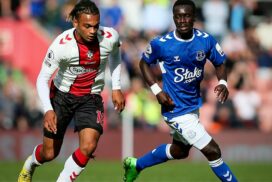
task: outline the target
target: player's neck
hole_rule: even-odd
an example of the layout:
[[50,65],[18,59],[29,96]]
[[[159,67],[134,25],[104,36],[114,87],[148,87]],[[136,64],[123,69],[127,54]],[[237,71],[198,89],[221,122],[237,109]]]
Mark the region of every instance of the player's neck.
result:
[[85,41],[78,33],[75,29],[74,35],[77,42],[81,44],[89,45],[93,44],[97,42],[97,40],[90,42]]
[[185,33],[182,33],[177,30],[176,31],[176,36],[181,39],[186,40],[188,40],[192,38],[193,36],[193,30],[190,31]]
[[84,41],[83,40],[76,30],[75,31],[74,33],[76,41],[82,44],[84,44]]

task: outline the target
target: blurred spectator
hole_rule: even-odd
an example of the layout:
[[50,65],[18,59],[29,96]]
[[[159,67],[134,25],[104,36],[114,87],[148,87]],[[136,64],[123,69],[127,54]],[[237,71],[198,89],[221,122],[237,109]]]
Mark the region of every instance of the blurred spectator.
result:
[[19,20],[29,20],[27,19],[31,18],[32,14],[30,13],[32,13],[31,6],[31,0],[20,0],[20,6],[18,8],[17,12],[17,16]]
[[224,51],[228,56],[228,59],[231,59],[231,61],[235,61],[233,62],[244,60],[247,47],[244,37],[236,33],[232,32],[231,32],[223,38],[222,43],[222,47]]
[[259,127],[261,131],[266,132],[272,132],[272,120],[271,122],[272,114],[272,92],[271,90],[262,95],[262,104],[258,112],[259,122]]
[[125,0],[119,0],[120,4],[121,9],[122,7],[124,22],[124,28],[125,30],[122,31],[124,31],[127,29],[129,30],[127,31],[134,31],[132,30],[138,31],[138,32],[142,30],[142,17],[141,19],[142,14],[142,10],[143,0],[129,0],[131,1]]
[[268,51],[264,51],[259,55],[257,59],[258,67],[258,75],[257,73],[258,78],[266,80],[272,80],[272,46]]
[[30,128],[29,123],[26,117],[24,116],[20,116],[16,119],[16,123],[15,126],[16,124],[16,129],[20,132],[25,132],[29,130]]
[[231,32],[233,32],[240,35],[244,33],[245,15],[245,8],[243,2],[243,0],[232,0],[231,3],[230,21],[230,28]]
[[126,101],[127,99],[127,106],[126,106],[129,112],[132,113],[134,121],[134,126],[140,128],[144,126],[146,122],[145,121],[143,110],[144,108],[144,101],[147,97],[147,91],[144,87],[142,79],[137,77],[133,77],[131,83],[131,89],[127,96]]
[[236,109],[233,102],[231,98],[229,98],[222,106],[222,104],[217,102],[216,107],[216,111],[214,117],[214,122],[218,124],[218,126],[219,124],[221,129],[226,128],[241,128],[242,126],[242,122],[241,124],[237,117]]
[[142,19],[142,27],[144,32],[145,30],[147,34],[151,36],[158,34],[160,34],[166,32],[170,26],[172,21],[171,16],[168,15],[172,13],[170,4],[168,0],[144,0],[144,6],[141,21]]
[[266,18],[266,21],[259,23],[259,24],[256,28],[256,33],[259,40],[260,44],[264,49],[268,50],[272,48],[272,36],[267,36],[271,34],[272,30],[272,16]]
[[202,8],[204,18],[205,20],[204,25],[205,23],[205,30],[214,36],[216,40],[220,43],[222,39],[225,35],[227,32],[227,20],[229,16],[229,9],[228,5],[225,1],[221,0],[208,0],[203,3],[203,10]]
[[118,0],[112,0],[102,6],[101,9],[101,22],[100,22],[102,26],[104,26],[113,27],[119,31],[123,21],[123,14],[122,10],[119,5],[117,1]]
[[145,122],[146,123],[145,128],[153,130],[157,129],[158,125],[161,123],[162,119],[160,112],[161,112],[161,108],[156,98],[152,92],[147,92],[146,98],[145,98],[143,106],[143,114]]
[[61,10],[60,14],[59,21],[57,25],[57,28],[61,31],[68,30],[66,29],[72,28],[72,26],[71,22],[68,21],[67,18],[69,14],[74,6],[74,5],[76,2],[76,0],[67,0],[67,1],[62,7],[61,5],[60,12]]
[[240,88],[238,86],[238,89],[233,98],[234,105],[237,111],[238,116],[241,123],[245,128],[257,128],[258,124],[257,111],[261,104],[261,98],[259,94],[254,90],[253,83],[246,77],[241,77],[241,81]]
[[41,21],[43,21],[44,18],[46,13],[46,0],[29,0],[31,1],[30,4],[31,15],[32,17]]
[[16,19],[18,18],[18,10],[20,6],[20,0],[0,0],[0,16],[3,17],[12,17]]
[[53,32],[55,36],[58,32],[56,30],[57,28],[58,30],[59,26],[58,24],[60,20],[61,16],[60,8],[56,0],[47,0],[45,6],[45,10],[44,17],[41,21],[41,23],[50,31],[48,32]]

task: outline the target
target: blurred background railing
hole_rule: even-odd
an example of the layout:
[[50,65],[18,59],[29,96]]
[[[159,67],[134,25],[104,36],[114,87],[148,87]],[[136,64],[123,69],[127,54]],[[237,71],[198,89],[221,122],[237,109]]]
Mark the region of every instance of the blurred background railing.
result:
[[[255,160],[272,161],[272,29],[272,1],[266,0],[232,0],[228,1],[218,0],[196,1],[198,7],[197,12],[196,27],[211,33],[219,41],[228,57],[227,65],[229,74],[228,82],[230,91],[230,96],[227,102],[222,105],[217,103],[213,90],[217,82],[213,68],[209,63],[206,67],[205,78],[201,85],[204,104],[201,110],[201,121],[209,132],[222,144],[223,151],[230,160],[243,159],[239,154],[246,154],[245,160]],[[71,27],[71,23],[66,21],[66,17],[77,0],[0,0],[0,159],[16,160],[22,159],[28,154],[35,144],[41,142],[42,132],[41,128],[43,116],[35,88],[35,83],[43,58],[50,43],[56,35]],[[126,110],[132,118],[135,131],[134,140],[134,154],[139,155],[153,147],[159,142],[158,138],[170,142],[169,129],[164,123],[160,114],[160,108],[155,98],[143,82],[138,67],[138,62],[150,39],[173,29],[171,8],[174,1],[162,0],[95,0],[101,11],[101,26],[113,26],[120,32],[122,43],[122,56],[123,64],[122,79],[123,89],[126,94]],[[107,72],[106,86],[103,94],[106,111],[105,133],[103,137],[97,153],[102,157],[121,158],[121,136],[122,118],[114,111],[111,101],[109,72]],[[65,144],[63,150],[68,151],[75,148],[77,137],[68,131],[69,144]],[[197,152],[192,155],[192,159],[199,159]],[[116,144],[112,147],[113,139]],[[160,74],[155,67],[154,71]],[[146,141],[143,145],[142,139]]]

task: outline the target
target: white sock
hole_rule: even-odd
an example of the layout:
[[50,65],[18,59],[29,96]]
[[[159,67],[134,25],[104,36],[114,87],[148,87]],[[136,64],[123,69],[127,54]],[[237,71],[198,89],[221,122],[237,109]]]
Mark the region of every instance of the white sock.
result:
[[60,174],[57,180],[57,182],[73,182],[79,175],[79,174],[85,169],[77,165],[72,156],[72,154],[66,161],[64,167],[64,168]]
[[38,162],[35,156],[35,154],[37,146],[36,146],[33,151],[32,155],[28,157],[24,164],[25,169],[28,169],[26,170],[31,171],[35,169],[35,167],[39,166],[42,164]]

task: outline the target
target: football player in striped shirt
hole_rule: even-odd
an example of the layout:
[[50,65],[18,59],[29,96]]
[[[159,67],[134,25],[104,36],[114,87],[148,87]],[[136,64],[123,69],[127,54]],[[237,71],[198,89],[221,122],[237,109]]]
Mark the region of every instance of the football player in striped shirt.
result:
[[[102,98],[100,94],[104,88],[105,67],[108,62],[111,71],[112,81],[112,100],[116,111],[120,112],[124,109],[125,103],[124,97],[121,91],[120,76],[121,71],[120,46],[119,34],[113,28],[100,26],[100,14],[96,4],[89,0],[80,0],[71,11],[70,15],[74,28],[65,31],[57,37],[49,47],[37,80],[37,90],[44,108],[44,131],[43,142],[35,147],[32,154],[26,160],[18,179],[19,182],[30,182],[35,169],[39,166],[56,158],[60,151],[66,129],[72,119],[79,137],[79,146],[74,152],[66,161],[63,169],[56,182],[70,182],[75,181],[85,167],[95,151],[99,139],[103,132],[103,115],[104,111]],[[56,71],[56,74],[51,84],[51,89],[48,85],[50,79]],[[111,56],[112,59],[107,59]]]

